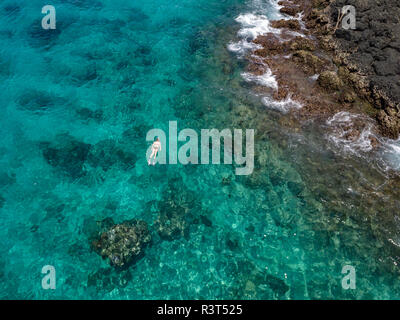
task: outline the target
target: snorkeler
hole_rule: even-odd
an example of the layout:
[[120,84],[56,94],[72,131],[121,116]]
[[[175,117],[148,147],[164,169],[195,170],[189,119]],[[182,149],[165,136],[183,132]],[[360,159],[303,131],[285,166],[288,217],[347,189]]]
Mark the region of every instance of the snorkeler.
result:
[[158,151],[161,151],[161,141],[160,143],[159,138],[156,138],[156,139],[152,145],[152,152],[148,160],[148,165],[151,165],[151,159],[152,161],[153,155],[154,157],[153,162],[152,164],[155,165],[157,155]]

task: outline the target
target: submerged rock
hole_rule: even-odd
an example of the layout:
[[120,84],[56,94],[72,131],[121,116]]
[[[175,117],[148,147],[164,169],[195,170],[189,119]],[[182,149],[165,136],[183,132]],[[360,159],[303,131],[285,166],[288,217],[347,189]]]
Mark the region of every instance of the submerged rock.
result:
[[83,166],[89,152],[91,145],[79,141],[69,135],[59,135],[56,140],[61,142],[56,144],[45,142],[41,144],[43,156],[50,165],[60,170],[62,173],[75,179],[84,175],[85,173]]
[[312,75],[318,73],[320,73],[323,68],[328,64],[326,60],[322,59],[316,55],[308,51],[302,50],[300,50],[294,53],[294,61],[298,63],[299,66],[303,69],[306,74]]
[[137,257],[143,253],[144,248],[151,240],[151,236],[148,229],[147,223],[143,221],[133,219],[113,226],[108,230],[102,233],[99,239],[92,242],[92,245],[95,251],[104,258],[108,258],[111,265],[120,268],[128,266]]
[[62,28],[61,23],[57,23],[57,29],[48,29],[46,30],[42,28],[41,21],[35,20],[28,29],[28,41],[31,46],[35,48],[43,48],[48,49],[51,45],[55,43],[59,37],[61,33]]
[[158,203],[158,208],[160,212],[156,221],[155,224],[158,234],[163,238],[169,240],[173,240],[183,236],[187,236],[189,227],[194,217],[194,212],[200,210],[200,205],[197,201],[194,192],[186,189],[181,178],[177,179],[173,179],[164,192],[164,196],[162,201]]
[[5,172],[1,172],[0,175],[0,187],[2,187],[14,184],[16,181],[16,177],[15,173],[13,173],[9,174]]
[[87,121],[92,119],[98,122],[101,122],[99,121],[103,120],[103,111],[101,110],[94,110],[94,111],[88,108],[84,107],[77,110],[76,109],[76,114],[78,115],[80,119]]
[[286,14],[292,16],[296,16],[300,11],[299,7],[295,6],[291,6],[290,7],[289,2],[287,2],[287,5],[280,9],[280,12],[284,14]]
[[252,262],[248,260],[238,260],[237,263],[227,266],[226,270],[227,274],[235,279],[235,284],[231,292],[234,299],[240,298],[251,299],[281,299],[285,297],[290,288],[283,279],[269,273],[265,270],[260,269]]
[[128,283],[132,280],[132,276],[129,269],[127,270],[116,270],[112,268],[100,268],[100,269],[88,275],[87,283],[87,287],[91,288],[97,292],[101,291],[110,292],[117,288],[122,288],[126,287]]
[[320,86],[330,91],[335,91],[340,89],[343,85],[342,81],[341,81],[336,72],[332,71],[323,71],[319,76],[317,81]]
[[96,167],[100,167],[105,171],[109,170],[112,166],[117,165],[124,169],[128,169],[134,167],[138,157],[134,154],[125,150],[121,147],[113,140],[103,140],[94,145],[91,149],[88,155],[88,161],[91,166]]
[[398,134],[400,126],[400,111],[398,116],[390,114],[390,110],[394,110],[392,109],[387,108],[389,111],[380,110],[377,117],[378,123],[381,125],[380,130],[383,135],[388,137],[394,139],[398,138]]
[[21,109],[37,113],[46,111],[53,108],[57,106],[64,106],[68,101],[64,98],[48,92],[34,89],[26,89],[17,99],[18,104]]

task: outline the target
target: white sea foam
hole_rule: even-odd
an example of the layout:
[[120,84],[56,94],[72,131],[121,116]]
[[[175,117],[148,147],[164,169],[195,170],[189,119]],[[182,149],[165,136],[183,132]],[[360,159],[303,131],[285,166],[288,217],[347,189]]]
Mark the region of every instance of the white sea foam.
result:
[[270,26],[270,22],[265,15],[258,15],[251,13],[242,14],[237,17],[236,21],[241,24],[242,28],[239,30],[238,35],[241,39],[239,42],[232,42],[228,45],[228,49],[241,55],[258,48],[260,47],[253,42],[259,35],[262,35],[271,32],[276,34],[280,34],[280,30]]
[[386,170],[387,169],[400,170],[400,139],[396,140],[386,139],[383,141],[382,154],[382,159]]
[[276,90],[278,89],[278,84],[275,78],[270,69],[267,69],[267,72],[262,75],[255,75],[251,73],[245,72],[241,74],[244,79],[249,82],[254,82],[260,85],[272,88]]
[[269,97],[263,97],[262,101],[265,106],[269,108],[277,110],[283,113],[287,113],[288,112],[292,109],[299,109],[303,106],[300,103],[292,99],[290,95],[285,99],[280,101],[277,101]]
[[256,50],[257,49],[261,48],[261,46],[256,44],[253,42],[246,40],[248,39],[243,39],[238,42],[232,42],[228,44],[228,49],[229,51],[237,53],[240,56],[244,56],[247,52]]
[[[343,111],[336,114],[327,121],[327,124],[330,128],[328,135],[328,140],[338,148],[346,153],[357,154],[368,152],[373,149],[371,138],[373,137],[378,140],[373,131],[373,124],[369,118],[365,116],[357,114],[353,114],[345,111]],[[362,126],[361,132],[357,135],[356,131],[354,135],[352,135],[352,131],[356,130],[355,125],[355,121],[359,122],[358,127]]]
[[[396,140],[388,139],[381,136],[376,133],[375,124],[372,119],[366,116],[343,111],[336,114],[327,121],[328,128],[327,138],[335,147],[335,149],[346,154],[350,154],[365,158],[367,157],[377,165],[378,169],[385,172],[389,170],[400,170],[400,139]],[[359,135],[351,135],[355,125],[359,129],[361,126],[361,131]],[[370,138],[372,138],[378,142],[378,146],[375,150]]]
[[241,24],[241,29],[237,32],[240,39],[238,42],[233,42],[229,43],[228,48],[231,51],[243,56],[250,51],[254,51],[256,49],[261,47],[253,42],[258,36],[268,33],[273,33],[279,35],[282,31],[279,29],[273,28],[270,26],[270,22],[267,16],[259,14],[251,13],[244,14],[240,14],[235,20]]
[[[278,84],[275,77],[272,73],[268,66],[263,63],[262,59],[251,54],[257,49],[262,47],[253,42],[258,36],[270,33],[274,34],[280,41],[286,41],[281,38],[282,29],[278,28],[273,28],[270,23],[270,19],[274,20],[288,18],[278,11],[283,7],[278,4],[279,0],[253,0],[252,3],[253,12],[241,14],[235,20],[241,24],[241,28],[238,32],[239,42],[231,42],[228,46],[229,50],[236,53],[241,59],[249,54],[260,63],[264,65],[266,72],[262,75],[257,75],[247,72],[241,74],[246,81],[251,82],[277,90]],[[298,109],[302,107],[300,103],[293,100],[288,96],[284,101],[276,101],[270,97],[262,97],[263,104],[270,108],[286,113],[291,109]],[[294,36],[305,36],[297,32],[288,31]],[[302,17],[299,14],[299,19]]]

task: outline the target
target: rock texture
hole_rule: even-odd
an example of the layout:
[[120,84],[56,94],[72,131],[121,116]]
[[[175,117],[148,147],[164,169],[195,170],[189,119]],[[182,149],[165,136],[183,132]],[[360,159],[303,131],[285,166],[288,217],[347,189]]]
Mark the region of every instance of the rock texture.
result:
[[188,230],[191,223],[193,222],[195,214],[193,213],[200,211],[200,205],[196,199],[194,192],[187,189],[184,187],[181,177],[177,179],[172,179],[164,191],[162,200],[158,204],[159,215],[155,223],[156,229],[161,238],[168,240],[173,240],[188,235]]
[[[303,108],[295,111],[299,116],[307,119],[311,116],[325,118],[343,110],[356,113],[365,113],[376,120],[381,134],[392,139],[398,138],[400,129],[400,3],[386,0],[293,0],[279,2],[283,7],[280,11],[288,15],[288,20],[271,21],[271,26],[281,29],[280,36],[270,33],[258,37],[254,42],[263,46],[254,53],[260,58],[252,58],[253,62],[249,67],[250,72],[259,75],[266,71],[266,67],[272,70],[279,88],[270,94],[275,100],[282,101],[291,98],[301,103]],[[338,10],[347,5],[353,5],[356,9],[356,30],[346,30],[341,27]],[[290,17],[301,11],[303,15],[302,19],[305,27]],[[292,30],[303,36],[293,36]]]
[[[359,96],[369,102],[375,109],[374,115],[380,125],[381,134],[391,138],[398,138],[400,131],[400,2],[388,0],[312,0],[312,8],[307,16],[308,26],[312,26],[322,42],[330,43],[329,48],[335,58],[335,62],[338,68],[342,68],[342,76],[356,91]],[[356,30],[349,30],[339,27],[335,30],[339,15],[338,9],[346,5],[353,5],[356,10]]]
[[57,136],[56,143],[41,142],[40,146],[44,157],[48,164],[60,170],[65,175],[75,179],[85,175],[84,164],[88,155],[91,145],[82,142],[67,134],[62,134]]
[[99,239],[93,241],[92,245],[95,251],[104,258],[108,258],[111,265],[120,268],[128,266],[138,256],[143,253],[144,248],[151,240],[151,236],[148,229],[147,223],[143,221],[134,219],[132,220],[126,221],[120,224],[113,225],[110,229],[102,233]]

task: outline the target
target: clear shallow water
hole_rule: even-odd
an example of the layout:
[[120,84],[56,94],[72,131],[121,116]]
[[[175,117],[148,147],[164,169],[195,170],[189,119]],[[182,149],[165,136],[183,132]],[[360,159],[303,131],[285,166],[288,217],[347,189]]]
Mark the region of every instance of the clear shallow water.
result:
[[[53,3],[57,10],[57,31],[49,35],[40,29],[41,3],[34,1],[16,3],[4,1],[1,6],[0,98],[3,114],[0,120],[1,143],[0,166],[0,297],[4,299],[94,299],[242,299],[399,298],[398,279],[399,234],[398,230],[399,196],[396,178],[378,170],[368,158],[342,155],[324,139],[325,127],[311,124],[293,128],[288,117],[264,107],[260,98],[253,94],[253,87],[242,78],[246,63],[227,49],[229,43],[238,41],[239,24],[235,20],[240,14],[251,12],[276,15],[275,7],[264,2],[194,0],[178,1],[98,1],[71,0]],[[144,156],[147,146],[145,135],[150,128],[167,128],[170,120],[178,120],[178,128],[256,128],[256,163],[253,175],[246,177],[235,176],[233,166],[186,166],[176,165],[148,167]],[[123,272],[116,272],[90,248],[90,238],[96,222],[109,217],[116,222],[139,217],[149,223],[153,238],[152,244],[136,264]],[[155,231],[156,201],[162,201],[170,188],[178,190],[178,194],[195,196],[197,221],[190,225],[188,235],[173,241],[162,240]],[[67,151],[51,166],[44,157],[51,148],[67,148],[82,142],[96,147],[98,152],[115,143],[123,152],[96,162],[83,152],[71,158]],[[47,292],[41,288],[41,267],[49,264],[55,266],[57,274],[57,290]],[[357,269],[357,290],[347,292],[341,288],[341,269],[348,263]]]

